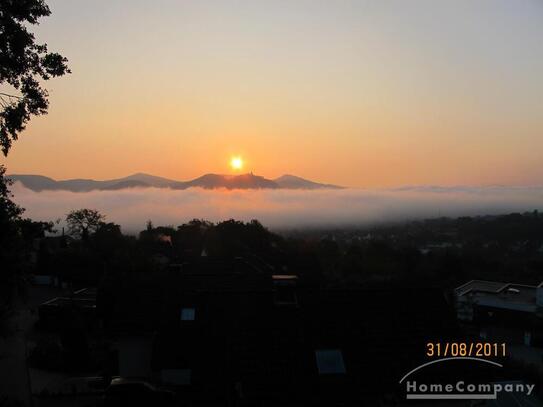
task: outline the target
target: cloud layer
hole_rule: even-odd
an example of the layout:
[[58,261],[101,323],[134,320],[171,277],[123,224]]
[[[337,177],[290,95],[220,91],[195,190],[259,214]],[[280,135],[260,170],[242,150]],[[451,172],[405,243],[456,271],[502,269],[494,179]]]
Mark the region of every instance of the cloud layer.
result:
[[106,215],[108,221],[120,224],[125,232],[134,233],[143,229],[147,220],[152,220],[155,225],[178,225],[194,218],[200,218],[217,221],[233,218],[240,220],[258,219],[271,229],[353,225],[443,216],[480,215],[506,213],[514,211],[529,211],[543,208],[543,187],[440,187],[428,186],[391,189],[299,190],[204,190],[196,188],[185,190],[173,190],[152,188],[78,193],[63,191],[52,191],[34,192],[17,183],[12,188],[17,203],[26,208],[26,216],[36,220],[55,220],[64,217],[70,210],[82,208],[97,209]]

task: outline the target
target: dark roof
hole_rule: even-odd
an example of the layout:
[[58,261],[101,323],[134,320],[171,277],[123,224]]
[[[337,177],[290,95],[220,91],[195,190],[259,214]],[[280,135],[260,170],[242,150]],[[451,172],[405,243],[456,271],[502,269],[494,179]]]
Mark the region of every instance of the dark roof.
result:
[[455,292],[457,296],[461,296],[466,294],[470,292],[479,292],[498,293],[508,286],[508,283],[480,280],[472,280],[456,288]]
[[[305,400],[308,396],[316,401],[345,399],[363,401],[370,395],[390,390],[408,367],[414,366],[423,355],[425,342],[432,339],[443,339],[450,331],[454,321],[440,292],[408,292],[404,289],[387,291],[344,290],[340,291],[298,289],[298,307],[279,307],[274,304],[271,291],[235,292],[203,291],[180,295],[166,307],[163,323],[156,338],[153,365],[155,371],[175,368],[192,369],[192,390],[207,395],[219,393],[238,381],[242,383],[244,398],[257,398]],[[342,354],[346,371],[344,375],[320,375],[317,367],[316,350],[338,349]],[[186,306],[195,307],[196,317],[194,321],[181,321],[179,314],[181,308]],[[428,306],[434,307],[433,311],[428,311]]]
[[[448,306],[441,291],[422,287],[415,289],[409,288],[333,290],[304,285],[302,281],[291,279],[295,284],[281,285],[280,290],[293,290],[297,303],[277,305],[275,294],[277,289],[272,275],[235,263],[205,262],[189,264],[163,273],[131,274],[123,282],[110,327],[117,333],[128,332],[137,333],[151,331],[155,333],[152,367],[158,378],[162,369],[190,369],[190,386],[183,389],[184,397],[215,400],[242,396],[246,399],[263,400],[311,401],[317,404],[333,401],[365,402],[374,395],[391,391],[401,376],[423,358],[425,341],[443,340],[454,333],[455,320],[453,311]],[[317,350],[335,350],[341,352],[346,374],[318,374]],[[195,320],[182,320],[181,313],[182,308],[194,308]],[[238,388],[238,395],[232,394]]]

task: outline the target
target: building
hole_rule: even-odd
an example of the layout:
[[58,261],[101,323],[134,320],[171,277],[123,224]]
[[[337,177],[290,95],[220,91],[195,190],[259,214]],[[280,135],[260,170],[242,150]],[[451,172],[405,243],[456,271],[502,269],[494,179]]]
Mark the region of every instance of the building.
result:
[[487,339],[495,341],[506,341],[511,344],[522,344],[530,346],[543,346],[543,283],[538,286],[478,280],[473,280],[455,289],[457,319],[478,330],[478,336],[482,339]]
[[277,274],[268,268],[256,267],[243,259],[223,260],[201,258],[158,273],[133,273],[125,277],[115,297],[106,325],[113,358],[111,375],[142,379],[176,392],[179,401],[195,405],[275,405],[279,406],[324,405],[360,405],[375,402],[385,393],[394,391],[398,380],[408,367],[416,366],[424,356],[424,343],[430,339],[451,337],[455,325],[454,318],[441,291],[425,287],[410,289],[403,287],[369,290],[345,290],[325,289],[308,283],[290,267],[288,275],[283,271]]
[[39,323],[41,328],[50,329],[56,329],[61,327],[65,324],[67,319],[75,317],[80,318],[85,325],[90,328],[94,326],[97,320],[96,309],[96,289],[92,288],[83,288],[73,292],[71,295],[67,296],[53,298],[45,302],[38,307]]

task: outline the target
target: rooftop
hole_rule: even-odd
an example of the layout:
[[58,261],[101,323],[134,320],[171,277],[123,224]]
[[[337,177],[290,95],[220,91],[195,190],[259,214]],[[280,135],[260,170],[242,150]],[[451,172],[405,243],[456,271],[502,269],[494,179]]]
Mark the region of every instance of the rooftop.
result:
[[456,297],[471,296],[475,296],[477,303],[489,306],[512,309],[511,307],[517,307],[514,309],[533,312],[536,308],[537,286],[510,283],[487,281],[477,280],[473,280],[455,289]]
[[510,284],[508,283],[491,281],[477,280],[472,280],[466,283],[455,289],[456,296],[461,296],[466,294],[470,292],[479,292],[498,293]]

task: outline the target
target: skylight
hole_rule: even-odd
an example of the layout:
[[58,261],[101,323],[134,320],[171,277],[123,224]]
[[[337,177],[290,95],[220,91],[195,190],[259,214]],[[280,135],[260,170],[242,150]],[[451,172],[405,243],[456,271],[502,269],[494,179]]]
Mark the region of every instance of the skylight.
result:
[[180,316],[182,321],[191,321],[195,320],[195,308],[182,308],[181,310],[181,314]]
[[316,356],[317,366],[320,374],[345,374],[346,372],[341,350],[337,349],[326,349],[324,350],[316,350]]

